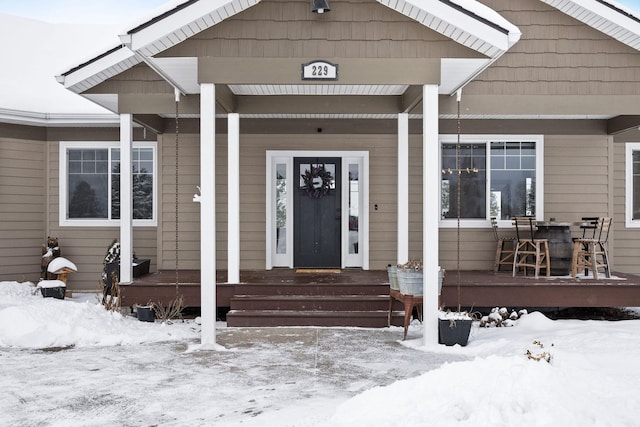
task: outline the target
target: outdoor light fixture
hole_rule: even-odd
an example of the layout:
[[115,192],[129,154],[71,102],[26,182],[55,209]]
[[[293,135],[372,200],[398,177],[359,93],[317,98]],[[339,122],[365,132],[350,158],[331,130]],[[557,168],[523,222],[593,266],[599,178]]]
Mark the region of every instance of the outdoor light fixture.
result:
[[322,13],[329,12],[330,10],[329,5],[327,0],[313,0],[313,7],[312,12],[321,14]]

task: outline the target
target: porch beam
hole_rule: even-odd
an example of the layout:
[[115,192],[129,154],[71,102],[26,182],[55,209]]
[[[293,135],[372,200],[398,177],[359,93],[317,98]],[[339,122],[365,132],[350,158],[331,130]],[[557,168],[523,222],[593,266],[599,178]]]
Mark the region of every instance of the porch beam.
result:
[[239,217],[240,213],[239,204],[239,172],[240,168],[239,139],[239,114],[231,112],[228,116],[228,246],[228,267],[228,276],[227,283],[236,284],[240,282],[240,224]]
[[216,82],[216,84],[253,84],[276,85],[307,84],[338,84],[369,85],[373,84],[388,85],[410,85],[439,84],[441,76],[441,59],[435,58],[322,58],[338,66],[338,80],[317,81],[309,80],[302,80],[302,66],[319,58],[279,58],[199,57],[198,62],[198,82]]
[[401,111],[401,96],[395,96],[338,95],[315,95],[311,96],[297,95],[266,95],[264,96],[238,96],[237,112],[241,114],[359,114],[396,114]]
[[237,105],[237,98],[235,94],[231,91],[227,85],[218,85],[216,88],[216,98],[218,107],[224,111],[224,112],[229,113],[236,111]]
[[[130,93],[128,94],[122,94],[118,95],[118,112],[140,115],[149,115],[153,114],[158,115],[170,115],[175,114],[175,93],[151,94],[136,94]],[[180,114],[196,114],[200,113],[200,97],[197,95],[180,96]]]
[[613,135],[627,131],[632,130],[639,130],[640,124],[640,115],[636,115],[630,116],[624,115],[622,116],[618,116],[608,120],[607,123],[607,134]]
[[157,134],[164,133],[165,128],[163,119],[159,116],[154,114],[137,114],[133,116],[133,121]]
[[409,178],[409,149],[408,145],[409,133],[409,119],[407,113],[400,113],[398,117],[398,156],[397,171],[398,175],[397,192],[398,196],[397,217],[397,264],[405,264],[409,258]]
[[[608,117],[622,115],[640,115],[640,96],[636,95],[490,95],[465,95],[465,106],[462,115],[488,115],[511,116],[528,116],[538,119],[542,116],[566,116],[586,118],[595,118],[592,116]],[[441,114],[455,115],[457,110],[456,97],[442,95],[440,99]]]
[[412,111],[420,105],[422,101],[422,86],[413,85],[409,87],[404,93],[401,98],[401,111],[407,113]]
[[206,348],[213,348],[216,344],[216,332],[215,328],[216,314],[216,231],[215,204],[215,84],[201,84],[200,121],[200,188],[201,192],[200,205],[200,264],[201,284],[200,288],[201,296],[201,347]]
[[132,153],[133,131],[133,116],[130,114],[121,114],[120,117],[120,230],[120,263],[119,282],[125,284],[132,283],[133,268],[132,264],[133,252],[133,201],[132,178]]
[[440,173],[439,166],[439,136],[438,119],[439,114],[438,85],[423,85],[423,212],[423,296],[425,302],[423,308],[423,337],[425,345],[434,345],[438,343],[438,303],[439,299],[438,290],[439,244],[439,203],[433,199],[439,192]]

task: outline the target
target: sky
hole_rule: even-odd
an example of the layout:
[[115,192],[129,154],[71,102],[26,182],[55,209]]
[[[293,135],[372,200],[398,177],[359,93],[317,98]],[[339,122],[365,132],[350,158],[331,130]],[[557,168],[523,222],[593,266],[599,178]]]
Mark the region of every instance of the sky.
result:
[[[75,23],[88,22],[111,24],[125,24],[140,15],[144,15],[166,2],[166,0],[0,0],[0,13],[6,13],[51,22],[71,22]],[[621,4],[640,12],[640,0],[616,0]]]
[[70,299],[43,298],[33,283],[0,282],[0,424],[15,426],[109,427],[113,425],[178,427],[195,425],[275,427],[373,426],[380,427],[437,427],[514,426],[541,427],[637,427],[640,423],[640,365],[637,361],[640,350],[640,320],[552,320],[539,312],[526,313],[508,327],[481,328],[474,324],[467,346],[423,345],[422,325],[415,319],[404,342],[402,328],[227,328],[225,322],[217,322],[217,350],[198,351],[200,326],[196,320],[146,323],[130,315],[105,310],[94,293],[74,293]]

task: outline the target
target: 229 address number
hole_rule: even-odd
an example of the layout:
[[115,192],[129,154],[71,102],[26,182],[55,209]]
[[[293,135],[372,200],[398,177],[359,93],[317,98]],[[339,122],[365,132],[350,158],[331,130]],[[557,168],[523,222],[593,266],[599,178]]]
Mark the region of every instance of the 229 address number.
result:
[[315,80],[337,80],[338,74],[337,65],[324,61],[315,61],[302,65],[302,79]]

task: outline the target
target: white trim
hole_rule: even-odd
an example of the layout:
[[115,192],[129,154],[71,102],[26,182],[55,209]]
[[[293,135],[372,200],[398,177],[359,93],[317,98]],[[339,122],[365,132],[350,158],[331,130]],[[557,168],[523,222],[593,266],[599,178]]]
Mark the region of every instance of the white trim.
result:
[[209,28],[257,4],[260,0],[200,0],[180,10],[170,14],[164,18],[140,30],[121,36],[122,40],[126,43],[130,38],[131,48],[135,51],[140,51],[146,56],[152,56],[173,46],[200,32]]
[[[463,13],[446,2],[434,1],[426,2],[418,0],[376,0],[380,3],[471,49],[475,50],[492,58],[498,57],[503,54],[520,39],[521,33],[519,29],[490,8],[476,1],[470,0],[456,6],[466,10],[471,13]],[[487,23],[487,21],[507,31],[506,33]]]
[[132,152],[133,130],[133,114],[120,114],[120,180],[120,237],[121,251],[120,256],[121,260],[120,267],[120,283],[126,284],[131,283],[133,275],[133,268],[132,264],[133,252],[133,178],[132,173],[122,173],[122,171],[132,171]]
[[[368,216],[363,215],[369,209],[362,209],[369,204],[364,202],[366,193],[365,189],[368,179],[363,178],[369,176],[365,172],[364,164],[366,163],[364,157],[342,157],[342,158],[342,212],[341,223],[342,231],[341,236],[342,268],[359,267],[368,270],[368,262],[365,268],[365,259],[362,248],[368,247],[368,242],[362,229],[363,224],[368,224]],[[350,238],[349,222],[350,218],[349,205],[349,196],[351,191],[349,177],[349,165],[356,165],[359,171],[358,188],[358,254],[351,254],[349,251],[351,243]]]
[[[121,42],[129,48],[116,49],[63,75],[57,76],[57,80],[66,88],[78,93],[84,92],[111,77],[129,69],[142,61],[141,57],[150,58],[215,25],[257,4],[260,0],[199,0],[154,22],[150,19],[147,26],[139,29],[133,29],[127,34],[120,35]],[[474,0],[470,0],[456,6],[467,11],[466,13],[446,2],[431,1],[427,3],[419,0],[376,0],[381,4],[418,22],[428,28],[440,33],[469,48],[482,53],[493,59],[500,57],[521,38],[521,33],[519,29],[490,8]],[[166,77],[170,75],[158,61],[157,70]]]
[[6,109],[0,108],[0,122],[36,126],[58,127],[67,126],[90,127],[118,127],[121,122],[117,114],[83,114],[43,113]]
[[200,187],[201,191],[200,204],[200,242],[201,298],[201,347],[207,347],[216,346],[216,264],[216,218],[215,211],[216,203],[215,196],[216,172],[215,163],[216,159],[215,138],[216,134],[215,117],[215,84],[201,84],[200,107],[201,116],[200,125]]
[[360,265],[354,265],[354,257],[348,257],[348,250],[344,251],[348,246],[348,214],[342,216],[341,249],[341,268],[352,267],[360,267],[365,270],[369,269],[369,151],[325,151],[297,150],[266,150],[266,184],[265,201],[266,210],[265,221],[266,226],[265,239],[266,259],[265,266],[267,270],[277,267],[284,267],[293,268],[293,254],[294,239],[293,232],[287,232],[287,254],[276,254],[274,237],[275,219],[273,213],[275,209],[275,203],[274,166],[278,163],[287,163],[287,197],[287,214],[286,227],[288,231],[293,229],[294,210],[292,193],[296,185],[294,177],[293,162],[294,157],[340,157],[342,161],[342,212],[347,212],[348,205],[344,189],[348,189],[348,173],[344,174],[345,164],[362,162],[360,183],[361,187],[361,223],[359,223],[359,259]]
[[397,157],[398,155],[397,170],[398,177],[397,190],[398,197],[397,204],[397,232],[398,236],[397,245],[397,264],[403,264],[409,261],[409,141],[409,118],[407,113],[400,113],[398,116],[398,138]]
[[121,46],[110,53],[104,56],[79,67],[76,70],[67,72],[69,74],[56,76],[57,81],[65,86],[64,87],[76,93],[81,93],[120,73],[129,69],[142,62],[133,52]]
[[[109,149],[109,161],[111,162],[111,148],[120,148],[120,141],[60,141],[59,150],[59,227],[118,227],[120,224],[120,220],[106,219],[67,219],[67,193],[68,189],[67,170],[67,150],[72,149]],[[153,175],[153,218],[150,220],[137,219],[133,220],[133,227],[157,227],[157,215],[159,191],[158,190],[158,176],[157,141],[133,141],[133,148],[152,148],[154,168]],[[109,202],[109,216],[111,216],[111,207]],[[111,179],[111,173],[108,178]]]
[[425,303],[423,305],[423,335],[424,345],[436,345],[438,341],[438,320],[439,298],[438,282],[439,266],[439,234],[438,221],[440,214],[439,203],[434,203],[433,196],[439,194],[440,183],[439,152],[438,85],[423,85],[423,92],[423,192],[422,199],[423,217],[422,221],[423,227],[423,240],[422,244],[423,260],[423,295]]
[[608,6],[602,2],[595,0],[540,0],[547,4],[599,31],[637,50],[640,50],[640,22],[624,14],[628,14],[637,18],[639,14],[631,9],[627,9],[623,6],[610,1]]
[[278,164],[284,164],[286,169],[287,190],[286,207],[286,214],[285,230],[293,230],[293,217],[290,212],[293,212],[293,197],[291,197],[292,186],[291,182],[293,174],[293,156],[271,156],[267,155],[266,172],[266,190],[265,194],[266,220],[266,269],[269,270],[275,266],[293,268],[293,257],[290,248],[293,248],[293,232],[287,232],[285,246],[288,250],[282,254],[277,254],[277,240],[273,230],[277,229],[276,218],[274,215],[277,191],[276,186],[276,169]]
[[640,151],[640,142],[630,142],[625,144],[625,226],[628,228],[640,228],[640,219],[633,219],[633,209],[634,191],[640,191],[640,188],[634,190],[633,181],[633,151]]
[[[498,141],[513,142],[518,142],[531,141],[536,143],[536,219],[540,220],[544,220],[544,135],[536,135],[526,134],[520,135],[512,134],[506,135],[496,134],[490,135],[468,134],[463,134],[460,138],[461,143],[481,143],[486,144],[486,168],[487,178],[485,191],[487,196],[486,205],[487,218],[461,219],[460,228],[487,228],[491,227],[490,218],[490,202],[489,198],[491,179],[490,173],[491,167],[490,143]],[[457,139],[457,135],[451,134],[441,134],[438,146],[438,171],[442,170],[442,145],[446,143],[456,143]],[[440,213],[438,216],[439,227],[444,228],[457,228],[457,219],[442,219]],[[499,220],[497,224],[501,227],[512,227],[512,220]],[[438,196],[438,200],[439,212],[441,212],[441,186],[439,183]]]
[[239,160],[240,156],[239,137],[239,115],[236,113],[229,113],[228,116],[228,240],[227,245],[228,253],[227,257],[228,283],[239,283],[240,279],[240,209],[239,194],[240,190],[239,185],[240,167]]

